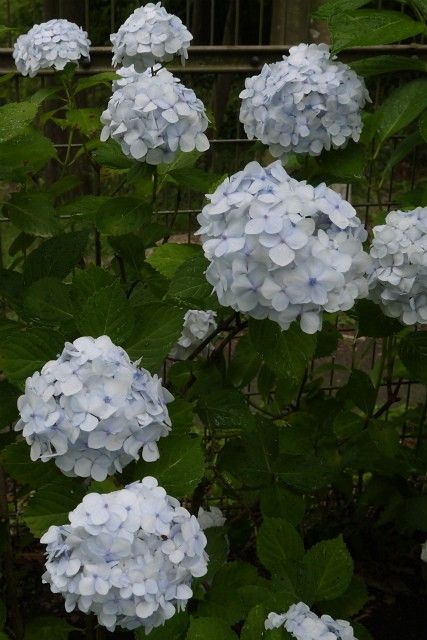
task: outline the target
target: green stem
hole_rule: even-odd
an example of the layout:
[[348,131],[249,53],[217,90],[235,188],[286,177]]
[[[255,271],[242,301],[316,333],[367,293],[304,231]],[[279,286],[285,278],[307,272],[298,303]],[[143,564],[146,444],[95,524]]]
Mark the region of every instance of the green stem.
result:
[[156,201],[157,197],[158,179],[158,174],[157,165],[154,169],[153,175],[152,194],[152,201],[153,211]]

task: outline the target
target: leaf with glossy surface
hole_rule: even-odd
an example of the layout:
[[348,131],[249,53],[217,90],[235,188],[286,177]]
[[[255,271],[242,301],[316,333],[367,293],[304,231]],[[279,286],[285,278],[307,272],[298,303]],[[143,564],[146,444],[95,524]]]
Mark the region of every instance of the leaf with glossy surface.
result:
[[59,222],[55,215],[52,196],[48,193],[36,192],[27,192],[25,193],[14,193],[7,202],[6,211],[12,224],[20,230],[30,235],[45,237],[52,236],[60,230]]
[[24,640],[53,640],[68,640],[70,633],[76,630],[76,627],[72,626],[64,619],[57,616],[46,616],[35,617],[26,623],[25,630]]
[[142,200],[130,197],[118,197],[116,198],[111,198],[101,205],[96,214],[95,219],[96,225],[100,232],[107,235],[118,236],[133,232],[141,228],[145,223],[149,222],[153,207]]
[[221,389],[219,390],[213,390],[200,398],[197,407],[198,412],[201,418],[212,432],[232,430],[241,430],[246,431],[255,428],[255,417],[250,411],[248,406],[243,396],[239,391],[232,389]]
[[39,461],[32,461],[30,457],[30,447],[24,440],[11,444],[4,448],[0,456],[1,463],[6,472],[16,481],[22,485],[27,485],[33,489],[36,489],[47,484],[61,480],[63,476],[52,460],[46,463]]
[[70,295],[70,286],[54,278],[42,278],[31,285],[26,291],[24,297],[24,309],[31,317],[64,325],[69,326],[74,324],[74,310]]
[[190,496],[204,475],[204,460],[200,436],[184,436],[180,435],[174,436],[173,432],[166,438],[162,438],[158,444],[160,453],[160,457],[157,461],[148,463],[141,460],[133,466],[131,471],[133,480],[138,480],[147,475],[152,475],[157,478],[159,485],[165,488],[168,494],[179,498]]
[[48,161],[57,156],[56,150],[52,142],[38,131],[29,130],[4,143],[0,143],[0,173],[11,172],[10,177],[14,182],[19,176],[18,169],[22,169],[23,172],[30,172],[37,171],[47,164]]
[[196,309],[214,309],[218,307],[218,302],[216,296],[212,295],[212,286],[206,281],[205,272],[209,263],[201,253],[185,260],[175,271],[172,278],[168,292],[168,296],[181,301],[190,307]]
[[343,594],[349,586],[353,573],[353,562],[349,552],[341,536],[331,540],[322,541],[310,548],[304,558],[304,566],[306,570],[307,588],[309,599],[313,602],[335,598]]
[[354,46],[365,46],[387,44],[406,39],[424,32],[424,25],[397,11],[381,10],[361,10],[335,14],[330,20],[329,25],[333,43],[332,52],[336,53],[346,48]]
[[366,78],[389,73],[394,73],[402,71],[427,71],[426,63],[415,57],[392,55],[376,55],[371,57],[355,61],[350,63],[351,68],[358,74]]
[[22,519],[36,538],[40,538],[48,529],[52,525],[59,525],[68,523],[69,520],[68,516],[69,512],[75,508],[83,498],[85,491],[78,483],[75,478],[63,478],[55,482],[44,485],[37,490],[35,496],[30,500],[28,505],[24,510],[22,514]]
[[304,498],[291,491],[289,488],[277,484],[261,491],[261,511],[264,517],[272,518],[277,517],[284,519],[296,527],[302,520],[305,513],[305,503]]
[[[181,611],[165,622],[163,626],[153,629],[150,633],[150,640],[183,640],[183,639],[188,628],[190,619],[188,613],[185,611]],[[142,626],[134,631],[136,640],[147,640],[147,634]]]
[[328,21],[339,13],[344,13],[355,10],[369,3],[372,0],[327,0],[316,10],[315,17],[319,19]]
[[11,102],[0,107],[0,143],[7,141],[14,137],[22,134],[25,129],[29,126],[36,116],[38,108],[36,103],[28,102]]
[[282,332],[277,324],[270,320],[259,320],[249,319],[249,334],[254,347],[261,357],[272,371],[279,376],[296,380],[300,378],[314,353],[316,345],[316,336],[304,333],[297,324],[293,323],[287,331]]
[[427,107],[427,79],[421,78],[408,83],[400,87],[392,92],[381,105],[378,111],[378,140],[380,144],[395,134],[415,120]]
[[76,94],[84,90],[100,85],[104,85],[110,87],[112,82],[118,78],[118,74],[114,71],[105,71],[96,74],[81,78],[76,82],[76,87],[75,92]]
[[88,231],[78,231],[59,235],[44,242],[31,253],[27,258],[24,265],[24,281],[28,285],[39,279],[46,277],[55,277],[62,280],[82,258],[84,254],[88,240]]
[[33,327],[30,327],[23,330],[16,328],[5,331],[0,342],[0,367],[10,381],[19,385],[29,376],[33,374],[36,370],[40,370],[45,363],[49,360],[56,357],[58,353],[62,351],[64,342],[64,338],[61,334],[51,330]]
[[134,327],[134,316],[132,308],[119,281],[117,280],[111,284],[98,290],[89,297],[76,318],[76,322],[81,334],[96,337],[103,335],[108,335],[112,341],[119,344],[123,344],[131,334]]
[[258,557],[266,569],[273,575],[287,575],[289,567],[296,563],[301,562],[304,556],[304,548],[303,541],[293,525],[282,518],[265,518],[258,532],[257,539],[257,553]]
[[192,618],[188,632],[186,636],[186,640],[237,640],[237,635],[236,634],[223,619],[216,617],[203,617],[199,618]]
[[179,307],[163,302],[158,302],[141,305],[135,308],[135,329],[129,340],[126,348],[131,358],[135,360],[141,358],[141,365],[154,373],[158,370],[164,360],[181,335],[185,310]]
[[199,245],[166,243],[155,248],[147,260],[147,262],[163,275],[169,278],[172,278],[179,267],[188,260],[198,255],[201,255],[202,249]]

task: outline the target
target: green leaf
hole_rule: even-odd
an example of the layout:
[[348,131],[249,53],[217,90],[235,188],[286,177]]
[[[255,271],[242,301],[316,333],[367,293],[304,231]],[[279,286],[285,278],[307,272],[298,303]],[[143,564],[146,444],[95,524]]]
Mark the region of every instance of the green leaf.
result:
[[3,628],[5,624],[6,620],[7,613],[6,611],[6,607],[3,601],[1,599],[0,601],[0,628]]
[[108,141],[100,143],[98,147],[94,150],[92,155],[98,164],[109,168],[123,170],[133,168],[137,162],[124,155],[119,144],[110,138]]
[[0,176],[11,172],[10,177],[14,182],[19,176],[17,171],[18,167],[27,172],[34,172],[39,170],[46,165],[48,161],[57,156],[56,150],[53,144],[47,137],[43,136],[40,132],[32,130],[15,137],[11,140],[0,144]]
[[362,145],[350,142],[348,146],[342,150],[332,150],[327,153],[322,155],[317,162],[317,167],[314,176],[319,176],[323,179],[327,180],[328,184],[334,182],[342,182],[351,183],[359,181],[364,177],[366,164],[368,160],[366,151]]
[[145,223],[149,222],[153,208],[145,202],[136,198],[126,197],[118,197],[107,200],[98,210],[96,214],[95,221],[96,225],[100,232],[107,235],[118,236],[126,234],[140,229]]
[[79,231],[66,233],[57,236],[44,242],[31,253],[27,258],[24,265],[24,281],[28,285],[39,279],[46,277],[55,277],[62,280],[82,258],[88,241],[88,231]]
[[46,463],[39,461],[32,461],[30,457],[30,447],[24,440],[11,444],[4,448],[0,456],[1,463],[6,472],[16,481],[22,485],[29,485],[33,490],[45,485],[62,479],[61,473],[52,460]]
[[420,531],[427,532],[427,496],[423,495],[424,496],[416,496],[406,499],[399,513],[398,524],[399,530],[409,532]]
[[76,627],[72,626],[63,618],[56,616],[42,616],[31,619],[25,626],[25,631],[24,640],[52,640],[53,637],[56,640],[68,640],[70,633],[76,630]]
[[286,576],[290,566],[296,563],[301,562],[304,556],[304,546],[301,538],[292,524],[281,518],[265,518],[258,532],[257,539],[257,553],[258,557],[266,569],[273,575],[282,575]]
[[384,316],[379,306],[370,300],[359,300],[351,311],[347,312],[350,316],[355,317],[358,323],[357,333],[358,337],[364,336],[377,338],[390,336],[402,330],[403,328],[400,322],[395,319]]
[[112,82],[118,78],[116,72],[112,71],[105,71],[96,74],[81,78],[76,82],[76,86],[75,91],[76,94],[84,90],[100,85],[104,85],[110,87]]
[[181,187],[185,187],[196,192],[205,194],[210,192],[213,185],[217,184],[222,177],[218,174],[209,173],[200,168],[193,167],[189,168],[182,168],[169,171],[167,175],[170,178]]
[[353,573],[353,562],[346,546],[341,536],[334,539],[322,541],[310,548],[304,558],[304,566],[306,570],[307,590],[309,595],[308,599],[314,602],[336,598],[343,594],[349,586]]
[[287,331],[281,331],[277,323],[269,320],[259,320],[249,319],[249,334],[254,347],[271,370],[277,375],[281,377],[297,380],[302,376],[307,365],[314,354],[316,343],[316,336],[303,333],[297,324],[293,323]]
[[369,598],[369,595],[364,580],[357,576],[354,575],[347,589],[342,595],[335,599],[322,602],[322,611],[333,617],[341,619],[346,619],[358,614],[367,602]]
[[13,305],[20,304],[23,292],[23,278],[21,273],[8,269],[0,269],[0,297],[11,303]]
[[[420,118],[419,123],[419,129],[421,134],[424,141],[425,143],[427,140],[427,111],[425,111]],[[418,135],[415,132],[414,136]]]
[[77,482],[75,478],[61,478],[61,480],[40,487],[23,512],[22,517],[25,523],[36,538],[40,538],[48,529],[52,525],[59,525],[68,523],[69,520],[68,516],[69,512],[75,508],[83,498],[85,491]]
[[286,520],[296,527],[302,520],[305,513],[305,502],[303,498],[286,487],[277,484],[261,491],[261,510],[264,518],[269,518],[278,517]]
[[163,275],[169,278],[172,278],[179,267],[188,260],[196,256],[201,254],[202,250],[199,245],[185,244],[178,244],[168,243],[159,246],[154,249],[147,261],[150,264]]
[[235,430],[242,430],[246,431],[255,428],[255,417],[250,411],[246,402],[243,396],[239,391],[232,389],[222,389],[218,390],[214,390],[200,398],[197,407],[198,413],[203,421],[213,433],[220,431]]
[[49,360],[56,357],[58,352],[62,351],[64,341],[62,335],[52,330],[30,327],[24,330],[18,328],[9,330],[5,332],[0,343],[0,367],[11,382],[20,384],[29,376],[39,369]]
[[379,10],[361,10],[339,13],[330,18],[329,23],[333,46],[332,51],[336,53],[346,48],[356,46],[366,46],[386,44],[407,39],[424,31],[424,25],[397,11]]
[[100,118],[103,109],[96,107],[87,107],[85,108],[71,109],[66,112],[66,121],[70,127],[76,128],[88,137],[98,131],[102,126]]
[[[181,611],[165,622],[163,626],[153,629],[150,633],[150,640],[183,640],[189,625],[189,616],[187,612]],[[147,634],[142,626],[134,631],[136,640],[147,640]]]
[[175,160],[169,164],[163,164],[159,165],[158,170],[159,176],[163,176],[177,170],[191,167],[195,167],[194,166],[201,155],[201,152],[195,150],[191,152],[185,152],[179,151],[176,156]]
[[6,426],[11,424],[18,418],[17,399],[20,394],[18,389],[5,380],[0,380],[0,429],[2,429]]
[[338,347],[339,341],[342,337],[342,334],[332,325],[326,322],[324,322],[322,330],[317,335],[316,349],[315,351],[314,358],[321,358],[333,355]]
[[8,201],[6,209],[8,217],[14,226],[28,234],[43,237],[48,237],[53,235],[59,231],[60,227],[58,219],[54,215],[54,209],[52,196],[47,193],[38,192],[28,193],[14,193]]
[[191,618],[190,627],[186,636],[186,640],[237,640],[237,635],[231,629],[221,618],[213,617],[205,617],[201,618]]
[[352,403],[367,415],[371,415],[375,405],[377,395],[374,387],[368,374],[361,370],[353,369],[346,385],[342,386],[337,395],[338,399],[342,401],[349,401]]
[[142,358],[141,365],[153,372],[157,371],[165,358],[176,343],[181,334],[185,310],[165,302],[143,304],[135,308],[135,329],[129,340],[126,348],[131,358],[136,360]]
[[74,325],[74,311],[70,296],[70,287],[55,278],[42,278],[31,285],[26,291],[24,297],[24,309],[31,317],[43,320],[66,325]]
[[111,284],[98,290],[87,299],[76,320],[77,325],[82,335],[87,335],[95,337],[104,335],[108,335],[113,342],[121,344],[131,335],[134,325],[134,317],[133,310],[118,279]]
[[398,351],[400,358],[408,371],[411,377],[427,385],[427,331],[417,331],[407,335],[399,342]]
[[204,531],[207,538],[206,551],[209,557],[208,570],[207,574],[202,578],[203,582],[210,581],[221,567],[227,560],[229,549],[229,544],[225,527],[210,527]]
[[329,464],[321,457],[316,457],[312,455],[298,456],[288,456],[286,455],[279,458],[277,474],[282,481],[288,485],[302,492],[311,492],[316,491],[330,484],[338,470]]
[[376,55],[371,57],[358,60],[349,64],[356,73],[364,77],[371,77],[383,74],[394,73],[402,71],[426,71],[427,67],[425,62],[417,58],[413,57],[393,55]]
[[316,10],[315,17],[321,20],[328,21],[336,15],[357,9],[369,3],[372,0],[329,0],[325,2]]
[[190,496],[204,475],[204,465],[203,452],[201,446],[201,437],[191,436],[173,435],[173,426],[171,434],[166,438],[162,438],[159,443],[160,457],[157,461],[148,463],[141,460],[129,469],[133,480],[137,480],[148,474],[156,477],[160,485],[164,487],[169,494],[180,498]]
[[[415,148],[423,143],[423,139],[421,139],[418,132],[414,132],[398,142],[389,156],[387,163],[383,171],[383,179],[392,169],[412,152],[413,152]],[[422,116],[419,122],[419,126],[422,136],[423,134],[422,129]],[[427,129],[426,134],[427,136]]]
[[58,214],[72,217],[75,216],[84,218],[86,220],[94,222],[99,209],[111,199],[106,196],[100,196],[88,195],[76,198],[60,207],[58,210]]
[[209,263],[203,255],[199,254],[187,259],[181,264],[177,268],[173,275],[168,292],[168,296],[181,301],[189,306],[189,308],[211,309],[215,309],[218,305],[216,297],[212,296],[212,286],[206,281],[205,272]]
[[26,102],[11,102],[0,107],[0,143],[4,142],[22,134],[35,118],[38,110],[37,104],[28,101]]
[[233,385],[240,388],[249,384],[257,375],[261,365],[261,358],[255,349],[251,340],[250,336],[246,334],[239,339],[229,366],[228,374],[229,378]]
[[71,288],[71,296],[75,305],[80,309],[85,305],[86,301],[101,289],[113,284],[115,280],[114,276],[100,267],[92,265],[84,269],[79,269],[75,271],[73,282]]
[[380,107],[378,111],[378,140],[380,144],[395,134],[415,120],[427,107],[427,79],[421,78],[408,83],[393,91],[386,99]]

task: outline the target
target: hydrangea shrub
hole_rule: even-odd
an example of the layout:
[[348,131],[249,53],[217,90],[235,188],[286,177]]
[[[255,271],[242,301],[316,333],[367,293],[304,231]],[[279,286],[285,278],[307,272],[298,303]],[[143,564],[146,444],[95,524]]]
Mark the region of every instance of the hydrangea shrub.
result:
[[[164,66],[191,58],[191,32],[158,2],[138,7],[111,36],[113,71],[96,74],[77,65],[90,59],[90,40],[81,27],[59,18],[36,26],[17,38],[13,55],[19,75],[51,77],[45,89],[25,79],[23,99],[0,107],[0,172],[2,216],[0,287],[0,552],[1,560],[0,639],[29,640],[51,636],[65,639],[182,640],[369,640],[394,634],[409,639],[417,615],[402,616],[400,607],[422,575],[427,556],[425,402],[427,337],[426,214],[423,183],[403,186],[394,211],[388,212],[387,178],[427,136],[425,64],[414,57],[380,55],[376,49],[366,59],[358,47],[399,42],[425,31],[425,12],[419,0],[383,10],[365,3],[326,1],[318,11],[329,27],[331,44],[301,44],[248,79],[237,73],[235,101],[246,135],[257,143],[245,145],[244,162],[218,145],[214,119],[208,116],[210,82],[200,72],[197,92]],[[359,196],[369,180],[379,204],[366,210]],[[376,76],[385,76],[384,95],[373,90]],[[184,239],[181,211],[190,217],[189,237]],[[416,387],[415,400],[409,400],[409,382]],[[418,75],[397,80],[396,71]],[[340,51],[356,47],[348,58]]]

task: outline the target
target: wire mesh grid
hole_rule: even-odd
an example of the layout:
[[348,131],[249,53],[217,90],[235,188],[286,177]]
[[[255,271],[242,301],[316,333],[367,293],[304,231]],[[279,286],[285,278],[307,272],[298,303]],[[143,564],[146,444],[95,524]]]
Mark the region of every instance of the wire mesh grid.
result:
[[[300,41],[302,32],[309,36],[313,23],[308,17],[311,3],[307,0],[307,19],[299,33],[288,34],[292,24],[292,3],[284,0],[281,9],[282,26],[279,34],[273,34],[275,17],[272,0],[252,0],[244,3],[239,0],[167,0],[162,3],[193,28],[201,18],[196,13],[202,10],[202,26],[198,28],[197,43],[201,53],[213,56],[215,68],[202,63],[199,69],[180,69],[186,76],[185,80],[203,100],[216,119],[216,128],[211,130],[211,151],[206,155],[205,166],[216,173],[231,174],[256,157],[266,163],[269,159],[265,152],[245,138],[238,116],[239,106],[238,95],[249,69],[258,70],[263,59],[278,59],[296,36]],[[376,188],[373,167],[369,167],[366,176],[355,185],[338,185],[339,192],[350,200],[368,228],[383,218],[384,213],[399,206],[401,195],[414,189],[426,177],[423,167],[424,156],[417,146],[412,154],[392,169],[380,192]],[[71,4],[68,0],[32,1],[21,4],[11,0],[4,0],[5,24],[14,27],[19,7],[25,6],[28,25],[52,15],[70,18],[70,8],[77,12],[96,46],[107,51],[108,36],[140,2],[118,2],[114,0],[85,1]],[[309,382],[321,375],[321,390],[333,395],[343,382],[343,367],[357,359],[360,367],[370,370],[381,356],[383,342],[369,338],[356,338],[353,327],[338,317],[336,323],[344,338],[338,352],[330,358],[314,362],[309,366],[307,378]],[[203,204],[203,198],[181,189],[178,195],[170,190],[160,200],[156,214],[170,227],[173,220],[173,242],[198,242],[193,234],[197,226],[196,218]],[[424,388],[410,380],[399,378],[392,380],[382,380],[380,400],[385,407],[390,390],[399,401],[392,404],[400,410],[418,407],[416,420],[425,419],[427,400]],[[404,80],[395,76],[391,81],[377,81],[369,88],[375,102],[380,102],[385,92]],[[18,99],[34,90],[35,82],[17,76],[13,78],[13,99]],[[85,105],[92,106],[108,99],[108,89],[87,95]],[[401,139],[394,137],[389,142],[378,161],[384,163]],[[391,45],[369,53],[393,53],[403,49],[398,45]],[[257,389],[250,386],[246,392],[249,401],[259,398]],[[402,439],[413,439],[414,428],[404,427]],[[226,353],[230,361],[238,335],[229,344]],[[112,181],[110,175],[101,175],[101,190]],[[46,86],[48,75],[41,74],[38,86]],[[84,72],[90,73],[103,70],[96,64]],[[416,52],[424,56],[427,48],[422,45]],[[60,151],[67,145],[59,140],[56,145]],[[390,406],[380,415],[387,420]],[[249,15],[252,27],[245,30]],[[230,66],[230,53],[237,56]],[[0,221],[7,224],[7,218],[1,217]],[[10,58],[10,48],[4,50]],[[46,16],[47,5],[51,15]],[[242,43],[248,46],[242,52]]]

